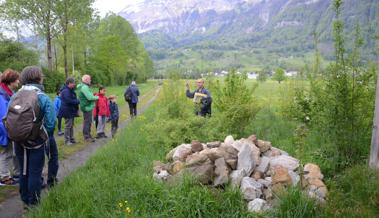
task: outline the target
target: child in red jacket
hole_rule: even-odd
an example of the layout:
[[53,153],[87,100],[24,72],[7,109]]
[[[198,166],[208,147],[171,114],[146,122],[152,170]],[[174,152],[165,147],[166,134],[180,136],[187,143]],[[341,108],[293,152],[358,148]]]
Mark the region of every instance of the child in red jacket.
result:
[[106,91],[105,87],[100,87],[99,90],[100,91],[94,95],[99,96],[99,98],[96,102],[93,112],[94,117],[97,117],[97,123],[98,121],[97,130],[97,137],[95,138],[107,138],[104,131],[105,128],[106,118],[110,116],[109,103],[107,98],[105,95]]

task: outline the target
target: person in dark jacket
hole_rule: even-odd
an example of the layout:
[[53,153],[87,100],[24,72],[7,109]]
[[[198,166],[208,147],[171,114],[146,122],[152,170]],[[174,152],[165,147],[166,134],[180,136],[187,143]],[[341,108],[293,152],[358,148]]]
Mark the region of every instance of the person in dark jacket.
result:
[[117,101],[116,97],[115,95],[111,95],[109,98],[110,117],[111,125],[111,131],[112,137],[114,137],[117,131],[118,127],[119,115],[119,111],[118,106],[116,101]]
[[[19,166],[16,158],[13,151],[13,143],[9,140],[7,131],[5,127],[3,122],[0,121],[0,185],[14,185],[19,177]],[[11,69],[7,69],[1,76],[0,91],[0,120],[6,115],[7,110],[10,99],[14,92],[17,88],[19,84],[19,73]],[[10,168],[10,164],[13,160],[13,176],[11,176]]]
[[59,116],[63,117],[65,120],[65,130],[64,134],[65,142],[66,145],[71,145],[76,143],[76,142],[74,138],[74,118],[78,116],[79,105],[80,103],[78,99],[77,98],[75,91],[76,84],[74,79],[69,77],[66,81],[65,86],[62,88],[60,96],[61,96],[61,106],[59,112]]
[[137,108],[138,98],[140,95],[140,93],[135,81],[132,81],[131,85],[127,88],[124,94],[124,96],[126,95],[130,95],[130,99],[131,100],[127,101],[129,106],[130,112],[130,114],[132,118],[137,116]]
[[197,89],[193,92],[190,91],[190,88],[188,82],[186,85],[187,90],[186,91],[186,95],[188,98],[192,98],[195,105],[195,113],[196,115],[205,117],[206,116],[211,116],[211,110],[212,98],[210,92],[205,88],[204,87],[204,79],[199,79],[197,80],[196,81]]

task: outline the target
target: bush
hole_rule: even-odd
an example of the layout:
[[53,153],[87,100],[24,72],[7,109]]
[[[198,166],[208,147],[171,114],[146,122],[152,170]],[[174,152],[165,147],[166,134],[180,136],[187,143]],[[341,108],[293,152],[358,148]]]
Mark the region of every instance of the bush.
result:
[[214,106],[218,113],[216,116],[220,122],[220,131],[240,137],[244,135],[246,129],[250,122],[254,119],[260,108],[253,96],[253,93],[257,86],[256,84],[252,89],[248,89],[245,82],[247,78],[246,75],[239,75],[232,71],[226,78],[223,84],[218,80],[215,85],[214,90],[212,90],[214,94]]
[[48,93],[55,93],[65,82],[65,77],[63,73],[52,71],[54,72],[48,72],[48,70],[47,69],[43,69],[44,75],[45,76],[44,81],[45,92]]

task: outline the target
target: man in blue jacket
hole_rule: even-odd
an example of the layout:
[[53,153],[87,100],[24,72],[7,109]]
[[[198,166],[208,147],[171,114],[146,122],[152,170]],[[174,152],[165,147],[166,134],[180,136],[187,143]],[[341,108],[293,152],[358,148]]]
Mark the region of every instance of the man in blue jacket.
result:
[[[9,140],[7,131],[4,125],[0,120],[0,179],[0,185],[14,185],[19,177],[19,166],[16,158],[13,153],[13,143]],[[17,88],[19,84],[19,73],[8,68],[2,75],[0,79],[1,80],[0,87],[0,119],[1,119],[6,115],[8,104],[13,93]],[[13,176],[11,176],[10,168],[10,164],[13,160]]]
[[132,81],[131,85],[127,88],[124,94],[124,96],[130,95],[130,99],[127,101],[129,106],[130,112],[130,114],[132,118],[137,116],[137,108],[138,98],[140,94],[140,93],[135,81]]
[[59,116],[64,118],[65,120],[65,129],[64,133],[65,143],[67,145],[72,145],[76,143],[76,142],[74,138],[74,118],[78,116],[79,105],[80,103],[78,99],[77,98],[75,91],[76,84],[74,79],[69,77],[66,81],[65,85],[61,90],[60,97],[61,95],[61,106],[59,112]]
[[[38,138],[31,143],[40,145],[31,149],[28,148],[29,141],[25,144],[21,144],[15,143],[15,150],[17,158],[19,162],[21,174],[19,183],[20,185],[20,194],[22,200],[26,206],[31,206],[36,204],[39,202],[41,190],[42,182],[41,180],[45,157],[45,147],[47,143],[51,143],[53,139],[56,117],[54,106],[49,97],[43,92],[44,88],[42,84],[43,82],[43,76],[41,68],[35,66],[25,67],[21,74],[21,82],[24,86],[19,90],[34,91],[38,93],[38,102],[40,110],[39,119],[43,120],[43,128],[45,129],[49,139],[47,141],[42,138]],[[17,97],[18,93],[16,93],[9,104],[9,109],[12,105],[13,99]]]

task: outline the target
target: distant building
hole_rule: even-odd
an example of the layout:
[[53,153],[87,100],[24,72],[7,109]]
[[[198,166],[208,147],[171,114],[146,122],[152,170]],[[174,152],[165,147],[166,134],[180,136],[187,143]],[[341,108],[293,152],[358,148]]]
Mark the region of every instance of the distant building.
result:
[[296,77],[298,75],[298,71],[285,71],[285,76],[288,77]]
[[258,74],[255,72],[251,72],[247,73],[248,80],[249,79],[257,79],[258,78]]

